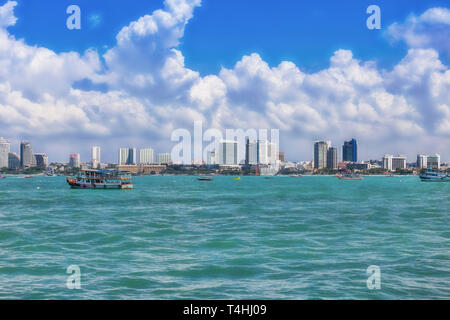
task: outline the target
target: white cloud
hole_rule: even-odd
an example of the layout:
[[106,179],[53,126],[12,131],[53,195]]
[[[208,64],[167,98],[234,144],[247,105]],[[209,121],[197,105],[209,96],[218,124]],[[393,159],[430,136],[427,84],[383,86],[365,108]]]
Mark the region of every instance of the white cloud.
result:
[[440,51],[444,52],[450,56],[450,10],[446,8],[432,8],[429,9],[419,16],[412,15],[403,23],[395,23],[388,27],[388,34],[396,41],[405,41],[408,46],[415,48],[434,48]]
[[6,27],[15,25],[17,19],[14,15],[14,8],[17,4],[17,2],[15,1],[8,1],[7,3],[2,6],[0,6],[0,28],[4,28]]
[[[71,52],[58,54],[46,48],[31,46],[15,38],[5,29],[16,22],[13,12],[14,3],[10,2],[0,8],[0,16],[4,16],[8,22],[0,26],[0,135],[11,137],[30,137],[44,144],[56,138],[71,141],[70,145],[54,152],[59,156],[69,148],[87,148],[91,141],[110,141],[116,147],[118,143],[159,146],[165,151],[171,150],[170,135],[175,128],[192,128],[194,120],[203,120],[206,126],[221,128],[281,128],[282,148],[293,158],[310,158],[312,139],[327,138],[341,144],[344,139],[355,137],[360,140],[361,150],[371,157],[378,157],[387,152],[441,152],[444,158],[450,158],[449,150],[434,150],[436,146],[447,146],[450,139],[450,113],[448,105],[450,98],[450,70],[440,60],[435,49],[414,48],[391,70],[380,70],[374,62],[357,60],[350,50],[337,50],[331,58],[329,67],[314,73],[306,73],[291,62],[285,61],[276,66],[271,66],[256,53],[245,56],[230,69],[223,68],[219,74],[202,77],[196,71],[185,68],[184,57],[177,47],[187,25],[200,1],[190,0],[167,0],[164,7],[125,26],[117,35],[117,44],[104,55],[105,63],[103,67],[96,51],[89,50],[82,54]],[[401,26],[415,35],[417,24],[444,24],[447,20],[446,10],[439,9],[426,11],[413,25],[409,22]],[[95,84],[107,83],[107,90],[100,91],[75,89],[75,83],[87,79]],[[400,34],[399,24],[394,31]]]

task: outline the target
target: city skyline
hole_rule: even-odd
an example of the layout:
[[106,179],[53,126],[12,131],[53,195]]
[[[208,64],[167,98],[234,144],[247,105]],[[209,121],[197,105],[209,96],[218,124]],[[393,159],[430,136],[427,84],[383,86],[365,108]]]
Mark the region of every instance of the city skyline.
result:
[[[449,7],[445,1],[434,1],[433,6],[419,1],[403,1],[403,5],[386,2],[380,4],[383,19],[381,30],[369,30],[366,25],[366,6],[357,1],[348,1],[344,7],[324,0],[306,4],[291,0],[279,6],[264,0],[259,5],[271,8],[276,28],[266,31],[264,39],[256,37],[252,30],[267,28],[263,14],[253,12],[251,6],[234,1],[221,4],[206,0],[180,0],[181,10],[170,1],[156,1],[149,5],[130,0],[121,19],[110,18],[113,10],[104,9],[104,18],[95,25],[84,24],[80,31],[68,30],[63,22],[67,17],[64,4],[46,0],[35,3],[1,0],[0,38],[4,40],[0,58],[5,68],[0,76],[0,135],[10,139],[31,140],[36,150],[44,150],[52,160],[63,161],[75,150],[80,150],[82,159],[89,156],[89,150],[84,151],[84,145],[100,146],[104,152],[104,162],[114,162],[117,148],[127,144],[140,149],[150,143],[156,150],[171,150],[170,134],[177,128],[189,128],[194,121],[201,120],[209,127],[218,129],[256,127],[280,129],[280,150],[289,150],[287,157],[293,159],[311,158],[310,142],[330,137],[341,142],[356,136],[361,146],[358,151],[362,159],[380,158],[384,154],[404,154],[411,159],[420,153],[431,154],[439,150],[443,159],[450,159],[449,62]],[[83,16],[91,14],[96,5],[85,1],[81,6]],[[223,11],[236,14],[233,24],[218,18]],[[31,13],[48,22],[45,26],[34,24]],[[312,40],[307,30],[316,30],[321,36]],[[161,13],[168,17],[170,24],[162,24]],[[220,36],[211,37],[206,30],[216,30]],[[226,35],[227,31],[237,39],[234,43]],[[332,14],[323,12],[324,7],[333,8]],[[114,7],[123,7],[119,1],[112,1]],[[280,45],[276,39],[289,36]],[[245,19],[248,14],[256,14],[253,19]],[[443,30],[437,37],[436,29]]]

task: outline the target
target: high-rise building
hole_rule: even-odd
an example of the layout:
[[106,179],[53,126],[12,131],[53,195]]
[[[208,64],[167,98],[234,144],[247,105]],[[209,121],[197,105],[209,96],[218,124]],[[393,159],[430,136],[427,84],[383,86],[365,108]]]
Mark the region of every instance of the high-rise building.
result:
[[81,167],[81,163],[80,154],[71,154],[69,162],[69,167],[74,168],[79,168]]
[[426,155],[417,155],[417,162],[416,164],[418,169],[428,168],[428,156]]
[[331,143],[330,141],[316,141],[314,145],[314,168],[317,169],[322,169],[327,167],[327,153]]
[[216,152],[214,151],[211,151],[207,152],[207,165],[216,165],[217,163],[216,156]]
[[343,162],[348,161],[357,163],[357,143],[355,139],[352,139],[352,140],[344,142],[343,148],[342,151],[342,156]]
[[93,146],[91,152],[92,167],[93,169],[97,169],[100,167],[101,161],[101,148],[98,146]]
[[28,168],[32,167],[36,165],[35,158],[30,144],[31,143],[23,141],[25,142],[21,142],[20,149],[20,167],[23,168]]
[[137,155],[136,148],[120,148],[119,153],[119,164],[122,165],[133,165],[137,163],[137,159],[136,161]]
[[224,140],[220,142],[219,141],[218,159],[218,164],[221,165],[238,165],[238,141],[226,140]]
[[260,163],[260,158],[259,160],[260,151],[259,153],[260,147],[259,140],[251,140],[247,139],[246,141],[245,158],[245,164],[248,165],[256,165]]
[[427,167],[429,168],[436,169],[440,169],[440,155],[438,154],[434,154],[436,155],[428,156],[427,159]]
[[48,158],[46,154],[44,153],[37,153],[39,154],[34,154],[34,155],[36,162],[36,166],[41,167],[41,166],[46,168],[47,166],[48,168]]
[[20,158],[18,154],[14,153],[9,153],[8,158],[8,168],[11,169],[15,170],[20,168]]
[[0,169],[4,168],[8,168],[8,161],[10,150],[10,143],[1,137],[0,138]]
[[154,154],[154,150],[150,148],[144,148],[146,149],[141,149],[140,152],[139,163],[142,164],[153,164],[155,163]]
[[386,155],[383,158],[383,168],[390,171],[394,171],[398,169],[406,169],[407,165],[406,164],[407,159],[406,156],[398,155],[400,156]]
[[157,155],[157,160],[158,164],[170,164],[171,162],[171,154],[169,153],[162,153]]
[[338,165],[338,151],[336,147],[330,147],[327,152],[327,168],[330,169],[337,169]]
[[285,153],[283,152],[278,152],[278,160],[281,162],[285,162]]

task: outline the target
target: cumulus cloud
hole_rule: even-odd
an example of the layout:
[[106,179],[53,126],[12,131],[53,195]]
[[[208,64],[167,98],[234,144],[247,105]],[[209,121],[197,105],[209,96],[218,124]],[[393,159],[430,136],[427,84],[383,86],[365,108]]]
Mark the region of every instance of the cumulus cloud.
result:
[[[142,146],[152,145],[167,151],[171,149],[170,137],[172,130],[179,128],[192,128],[194,120],[202,120],[205,126],[219,128],[281,128],[281,148],[288,151],[290,158],[311,158],[312,140],[323,138],[332,139],[340,144],[345,139],[354,137],[361,141],[362,151],[371,157],[379,157],[385,152],[441,152],[445,158],[450,138],[450,70],[440,60],[436,49],[421,47],[435,44],[416,40],[404,58],[390,70],[380,70],[373,61],[360,61],[348,50],[337,50],[330,58],[329,67],[314,73],[304,72],[292,62],[284,61],[272,67],[256,53],[242,57],[232,68],[224,68],[216,75],[203,76],[185,66],[184,57],[178,46],[195,8],[201,5],[200,0],[166,0],[163,8],[140,18],[126,26],[117,34],[115,46],[105,53],[103,65],[96,51],[56,53],[46,48],[31,46],[9,34],[7,27],[15,24],[13,9],[16,3],[9,1],[0,8],[0,65],[0,135],[11,137],[27,137],[47,143],[53,139],[66,139],[72,143],[54,152],[61,158],[60,152],[68,153],[68,148],[86,148],[91,144],[106,141],[115,147],[120,143]],[[406,41],[408,34],[418,34],[419,25],[448,25],[447,10],[436,8],[402,25],[392,25],[389,32]],[[80,89],[79,82],[93,83],[89,88]]]
[[446,8],[432,8],[427,10],[422,14],[420,16],[412,15],[403,23],[395,23],[388,27],[388,33],[394,40],[406,42],[408,46],[415,48],[434,48],[443,52],[446,52],[450,57],[450,10]]

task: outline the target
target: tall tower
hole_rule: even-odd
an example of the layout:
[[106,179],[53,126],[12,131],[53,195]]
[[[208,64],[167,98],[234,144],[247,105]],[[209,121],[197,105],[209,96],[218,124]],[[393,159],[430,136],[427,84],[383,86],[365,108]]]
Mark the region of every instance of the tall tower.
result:
[[30,142],[22,141],[20,147],[20,167],[22,168],[26,168],[33,167],[35,164],[35,160],[31,146]]
[[94,169],[98,169],[101,162],[101,148],[97,146],[93,146],[92,149],[92,168]]
[[352,139],[352,140],[344,142],[343,148],[343,152],[342,157],[343,157],[343,161],[357,162],[357,143],[355,139]]
[[314,168],[317,169],[322,169],[327,167],[327,158],[328,150],[330,146],[331,142],[329,141],[316,141],[314,145]]
[[0,169],[3,168],[8,168],[8,161],[10,149],[10,143],[1,137],[0,138]]

